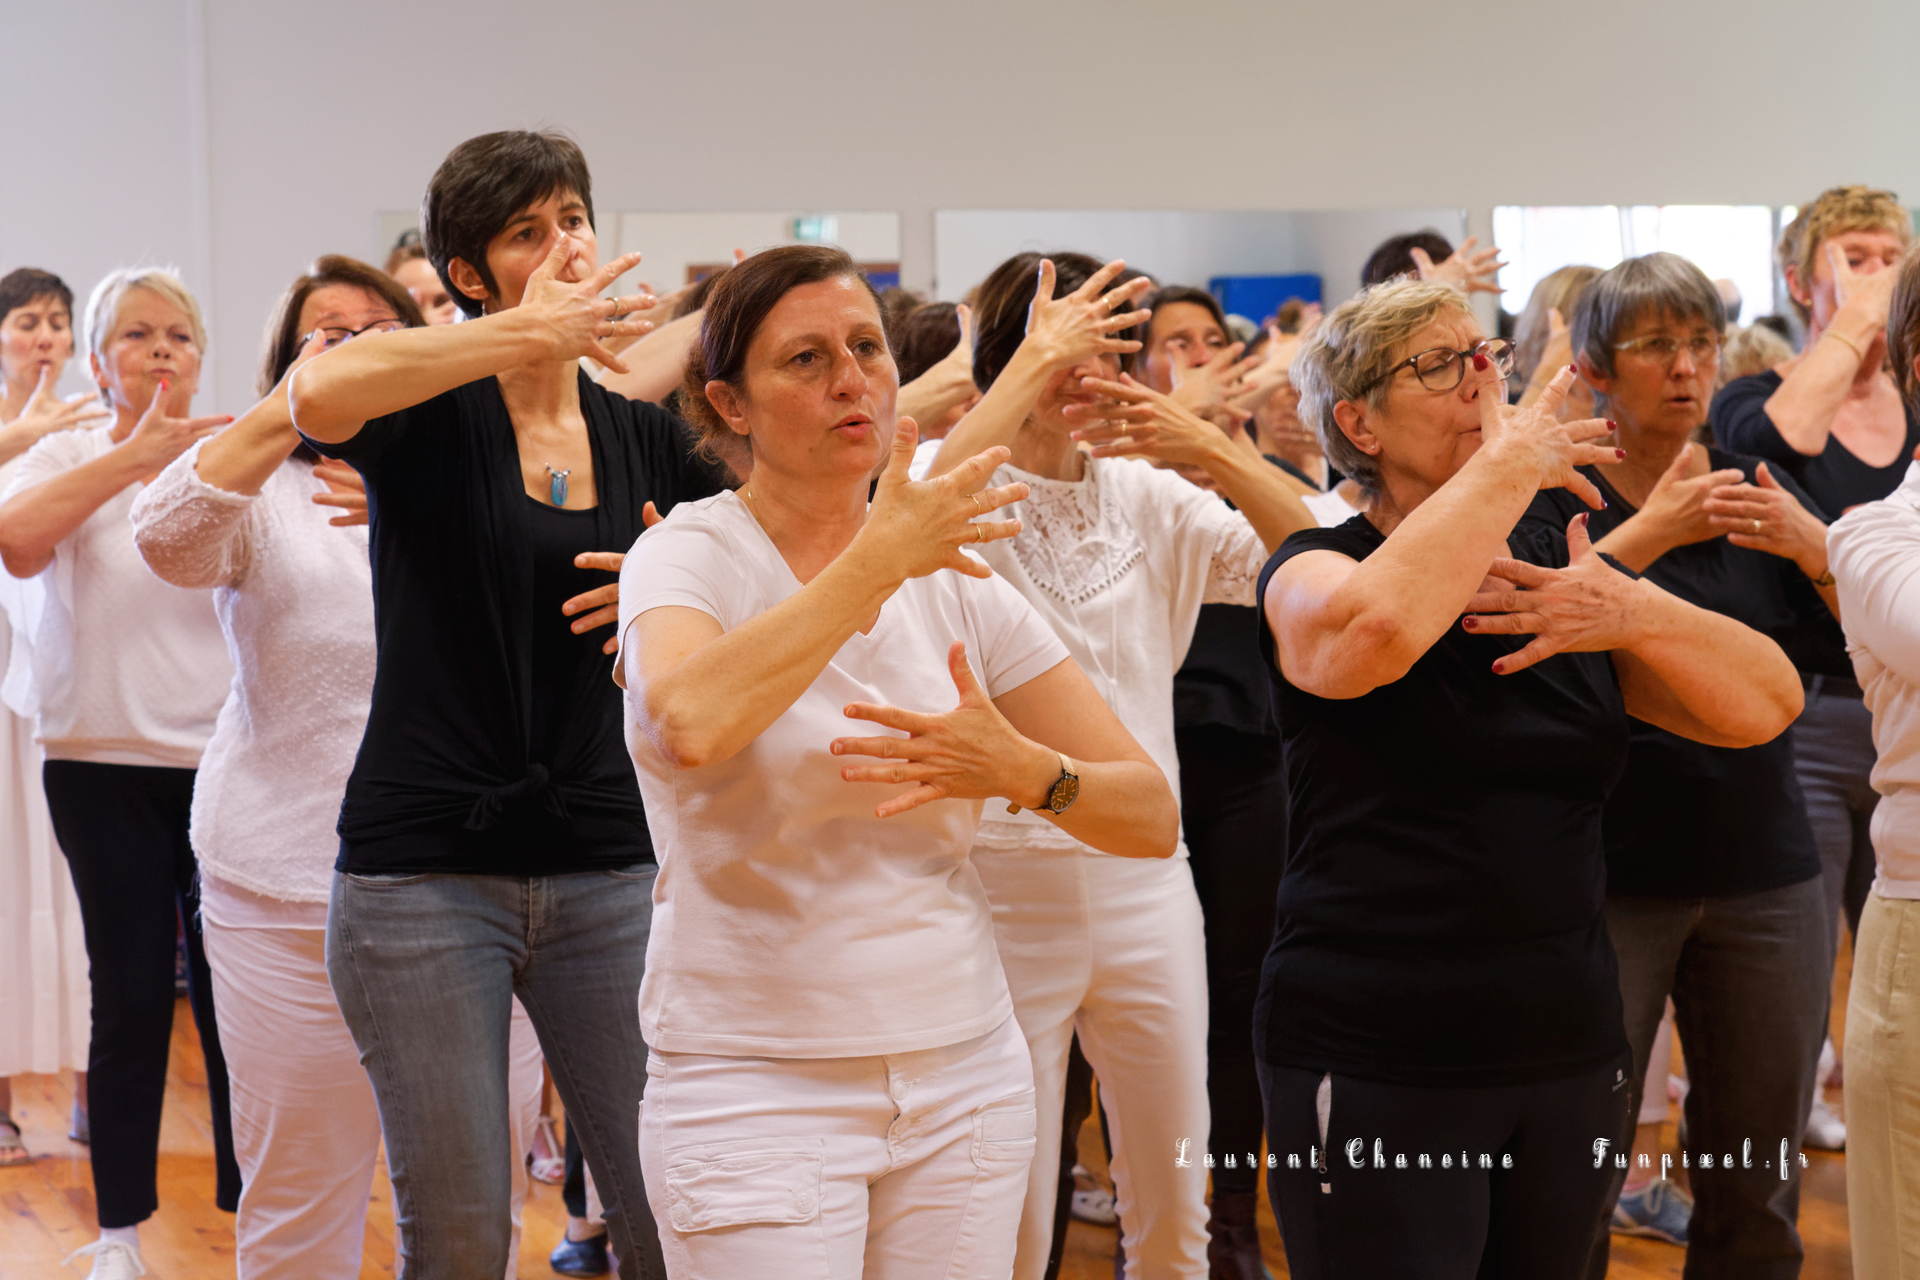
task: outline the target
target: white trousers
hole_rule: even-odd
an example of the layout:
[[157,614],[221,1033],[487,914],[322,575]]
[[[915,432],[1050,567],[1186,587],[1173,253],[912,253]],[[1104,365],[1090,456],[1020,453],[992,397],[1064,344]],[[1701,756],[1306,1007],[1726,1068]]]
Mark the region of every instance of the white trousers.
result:
[[1847,1122],[1846,1177],[1853,1273],[1860,1280],[1920,1280],[1920,900],[1887,898],[1876,892],[1867,898],[1856,939],[1844,1041]]
[[[328,982],[324,929],[225,927],[204,919],[204,936],[230,1081],[234,1143],[244,1187],[236,1224],[239,1280],[355,1280],[360,1275],[368,1201],[382,1135],[372,1088]],[[506,1278],[516,1276],[519,1223],[528,1185],[523,1155],[538,1119],[543,1063],[530,1021],[516,1000],[510,1039],[510,1120],[515,1135],[513,1197],[514,1247]]]
[[1032,1060],[1037,1102],[1037,1144],[1020,1229],[1015,1277],[1036,1280],[1044,1275],[1053,1229],[1067,1064],[1074,1033],[1098,1078],[1115,1150],[1112,1165],[1129,1277],[1205,1279],[1208,1275],[1205,1153],[1211,1125],[1206,1089],[1208,1010],[1203,917],[1186,859],[1147,860],[1047,849],[1004,851],[976,847],[972,855],[992,905],[997,944]]
[[640,1119],[641,1163],[671,1280],[741,1280],[746,1277],[820,1280],[1005,1280],[1012,1270],[1015,1225],[1035,1142],[1034,1094],[1026,1047],[1012,1018],[990,1033],[959,1044],[904,1054],[832,1059],[769,1059],[652,1052]]

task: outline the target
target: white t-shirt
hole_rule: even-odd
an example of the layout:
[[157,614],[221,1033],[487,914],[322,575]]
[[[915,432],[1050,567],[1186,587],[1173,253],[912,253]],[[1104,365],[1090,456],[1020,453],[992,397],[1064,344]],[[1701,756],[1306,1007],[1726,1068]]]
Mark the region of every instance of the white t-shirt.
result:
[[[837,736],[882,736],[893,731],[841,714],[850,701],[889,704],[928,714],[950,712],[958,701],[946,664],[951,643],[964,640],[972,668],[991,697],[1007,693],[1068,659],[1066,648],[1008,584],[944,571],[907,582],[885,603],[871,634],[853,636],[802,696],[752,743],[728,760],[695,769],[673,769],[638,727],[630,695],[625,721],[660,869],[639,1010],[647,1043],[665,1052],[800,1058],[880,1055],[945,1046],[987,1033],[1012,1013],[984,891],[969,857],[982,802],[941,800],[885,820],[873,816],[876,805],[906,789],[900,785],[845,782],[839,771],[862,758],[828,754]],[[784,559],[739,497],[731,492],[681,506],[637,541],[620,575],[621,642],[637,615],[666,605],[698,609],[731,631],[801,589]]]
[[[135,545],[128,514],[142,487],[135,483],[110,498],[56,548],[54,560],[43,573],[44,605],[30,649],[38,703],[37,737],[49,759],[196,768],[231,685],[233,670],[209,590],[184,590],[161,581],[146,566]],[[107,453],[114,447],[107,427],[53,433],[41,439],[21,460],[0,502]]]
[[1360,514],[1360,510],[1349,503],[1336,488],[1322,493],[1303,495],[1301,500],[1322,528],[1334,527],[1343,524],[1354,516]]

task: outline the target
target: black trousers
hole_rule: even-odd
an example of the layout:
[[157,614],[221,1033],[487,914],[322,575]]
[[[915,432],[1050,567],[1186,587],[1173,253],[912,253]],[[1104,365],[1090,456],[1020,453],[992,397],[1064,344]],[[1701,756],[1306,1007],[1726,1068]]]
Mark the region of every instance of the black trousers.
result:
[[1613,1172],[1595,1151],[1595,1140],[1619,1134],[1629,1105],[1631,1058],[1624,1050],[1616,1063],[1566,1078],[1518,1085],[1475,1088],[1425,1088],[1334,1076],[1328,1082],[1328,1116],[1324,1141],[1319,1120],[1320,1072],[1259,1065],[1268,1110],[1269,1190],[1292,1274],[1298,1280],[1349,1280],[1354,1277],[1392,1277],[1396,1280],[1572,1280],[1583,1275],[1596,1221]]
[[1287,843],[1287,790],[1280,745],[1276,740],[1211,726],[1177,730],[1176,741],[1181,771],[1182,819],[1194,881],[1205,919],[1209,999],[1208,1088],[1211,1122],[1209,1150],[1218,1157],[1231,1153],[1239,1156],[1233,1169],[1218,1163],[1212,1172],[1213,1188],[1220,1192],[1254,1192],[1259,1169],[1247,1156],[1259,1154],[1264,1115],[1252,1044],[1252,1022],[1262,963],[1273,933],[1276,895]]
[[184,926],[191,1004],[205,1060],[215,1148],[216,1205],[232,1213],[238,1206],[242,1181],[233,1150],[227,1071],[219,1040],[198,913],[197,865],[187,837],[195,770],[51,760],[43,768],[43,784],[55,833],[70,868],[81,912],[90,969],[92,1017],[88,1084],[92,1171],[100,1227],[134,1227],[157,1210],[156,1162],[175,1004],[174,961],[177,932]]

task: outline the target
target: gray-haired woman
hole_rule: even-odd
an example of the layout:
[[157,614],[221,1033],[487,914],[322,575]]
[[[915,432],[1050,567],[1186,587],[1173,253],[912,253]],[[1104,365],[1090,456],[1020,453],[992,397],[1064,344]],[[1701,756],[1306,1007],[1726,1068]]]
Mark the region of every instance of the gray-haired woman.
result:
[[1627,759],[1630,715],[1695,739],[1737,746],[1770,741],[1786,727],[1802,701],[1791,665],[1771,639],[1617,570],[1590,547],[1583,516],[1561,529],[1523,517],[1539,490],[1566,487],[1595,508],[1601,497],[1581,465],[1618,460],[1602,422],[1557,420],[1574,372],[1565,368],[1530,410],[1505,405],[1506,343],[1486,340],[1459,291],[1433,282],[1399,281],[1368,290],[1334,310],[1308,340],[1292,368],[1305,416],[1323,435],[1331,461],[1369,491],[1368,514],[1290,537],[1266,567],[1259,592],[1294,805],[1275,938],[1264,967],[1255,1030],[1274,1165],[1268,1180],[1294,1276],[1405,1275],[1571,1277],[1582,1272],[1608,1178],[1592,1145],[1625,1121],[1629,1059],[1604,916],[1602,808]]
[[[1685,1197],[1636,1157],[1658,1158],[1657,1125],[1642,1126],[1611,1223],[1613,1230],[1688,1244],[1690,1273],[1796,1277],[1803,1256],[1795,1225],[1799,1165],[1779,1168],[1781,1143],[1797,1149],[1810,1104],[1829,1002],[1827,914],[1818,852],[1795,768],[1792,732],[1755,746],[1708,741],[1635,720],[1625,770],[1604,808],[1607,924],[1619,965],[1635,1114],[1665,1002],[1671,996],[1693,1086],[1685,1100],[1690,1144],[1707,1152],[1765,1151],[1740,1168],[1703,1159],[1690,1177],[1697,1200],[1690,1222]],[[1795,481],[1760,461],[1689,441],[1707,416],[1725,324],[1720,296],[1695,264],[1658,252],[1614,266],[1586,290],[1571,320],[1580,373],[1598,392],[1625,456],[1616,467],[1586,472],[1608,503],[1588,518],[1597,547],[1673,595],[1767,634],[1802,670],[1830,650],[1846,661],[1827,561],[1825,525]],[[1569,496],[1543,493],[1533,512],[1557,529],[1576,511]],[[1605,1276],[1609,1232],[1599,1231],[1589,1275]],[[1636,1135],[1624,1128],[1617,1137],[1624,1152]]]

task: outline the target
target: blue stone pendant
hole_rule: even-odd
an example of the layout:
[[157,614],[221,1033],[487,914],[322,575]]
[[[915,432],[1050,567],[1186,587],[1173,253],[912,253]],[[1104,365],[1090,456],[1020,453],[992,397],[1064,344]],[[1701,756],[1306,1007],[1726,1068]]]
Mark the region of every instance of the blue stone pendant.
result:
[[550,466],[546,468],[550,477],[550,493],[551,505],[564,509],[567,499],[569,470],[556,471]]

